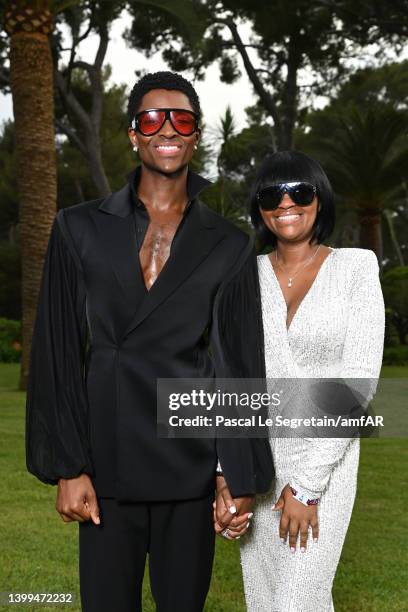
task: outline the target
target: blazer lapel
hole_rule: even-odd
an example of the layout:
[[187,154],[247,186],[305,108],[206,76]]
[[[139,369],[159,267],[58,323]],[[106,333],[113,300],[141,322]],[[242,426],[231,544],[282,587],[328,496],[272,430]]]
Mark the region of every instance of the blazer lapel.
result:
[[97,210],[93,211],[93,218],[99,234],[101,247],[103,255],[126,299],[126,303],[135,305],[137,297],[140,293],[140,284],[144,287],[140,268],[138,250],[131,205],[129,184],[126,184],[123,188],[107,197],[101,204]]
[[149,291],[125,332],[125,336],[129,334],[155,309],[187,279],[224,237],[224,233],[214,226],[203,205],[197,199],[183,221],[183,226],[179,228],[180,233],[175,236],[169,257],[159,276]]
[[[173,241],[169,258],[151,289],[147,292],[142,275],[134,224],[131,188],[128,182],[123,188],[107,197],[92,214],[99,236],[103,254],[124,297],[123,304],[123,312],[120,318],[125,328],[124,336],[128,335],[183,283],[204,260],[224,237],[224,233],[214,225],[211,215],[198,199],[194,201]],[[200,190],[210,182],[191,172],[187,181],[194,182],[195,189]]]

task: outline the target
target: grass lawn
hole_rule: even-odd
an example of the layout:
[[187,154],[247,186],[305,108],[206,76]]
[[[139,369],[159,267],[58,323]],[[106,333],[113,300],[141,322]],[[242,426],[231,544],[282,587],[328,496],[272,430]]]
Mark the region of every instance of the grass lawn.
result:
[[[0,364],[0,551],[0,591],[41,592],[75,592],[77,605],[64,608],[75,612],[80,611],[77,560],[77,523],[64,524],[55,511],[55,488],[44,485],[26,472],[24,454],[24,394],[16,390],[19,366],[15,364]],[[408,609],[408,439],[362,439],[358,495],[349,531],[334,586],[335,612],[402,612]],[[207,612],[245,612],[240,570],[238,545],[219,540],[211,589],[206,608]],[[382,375],[390,377],[408,376],[408,368],[385,367]],[[153,612],[154,606],[145,583],[144,612]],[[13,612],[18,606],[0,606],[0,610]],[[48,610],[60,610],[60,606],[44,608]],[[41,608],[24,606],[25,610]]]

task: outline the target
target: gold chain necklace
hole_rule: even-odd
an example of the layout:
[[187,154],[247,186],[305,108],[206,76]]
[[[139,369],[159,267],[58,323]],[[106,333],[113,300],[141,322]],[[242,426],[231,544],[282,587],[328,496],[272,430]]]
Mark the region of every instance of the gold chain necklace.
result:
[[[311,263],[317,254],[321,246],[321,244],[320,244],[315,251],[312,256],[307,259],[305,263],[303,263],[297,271],[292,276],[288,276],[288,288],[291,288],[294,280],[301,270],[305,267],[310,263]],[[275,258],[276,264],[282,271],[286,273],[284,269],[280,263],[278,259],[278,253],[276,249],[275,254]]]

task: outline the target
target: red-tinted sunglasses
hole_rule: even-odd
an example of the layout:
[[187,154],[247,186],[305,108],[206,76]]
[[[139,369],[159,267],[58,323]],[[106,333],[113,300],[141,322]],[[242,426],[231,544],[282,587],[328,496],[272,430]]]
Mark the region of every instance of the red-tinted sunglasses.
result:
[[198,118],[197,114],[189,110],[181,109],[160,108],[158,109],[150,109],[138,112],[132,122],[131,127],[145,136],[152,136],[159,132],[166,120],[169,120],[176,132],[183,136],[189,136],[198,130]]

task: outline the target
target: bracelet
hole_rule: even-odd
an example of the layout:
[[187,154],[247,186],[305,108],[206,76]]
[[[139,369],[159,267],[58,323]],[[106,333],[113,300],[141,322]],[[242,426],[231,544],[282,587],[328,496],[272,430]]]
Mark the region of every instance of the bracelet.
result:
[[313,499],[307,498],[307,497],[306,493],[298,491],[292,487],[290,486],[291,491],[295,499],[296,499],[300,502],[306,506],[318,505],[320,501],[320,498],[311,498]]

